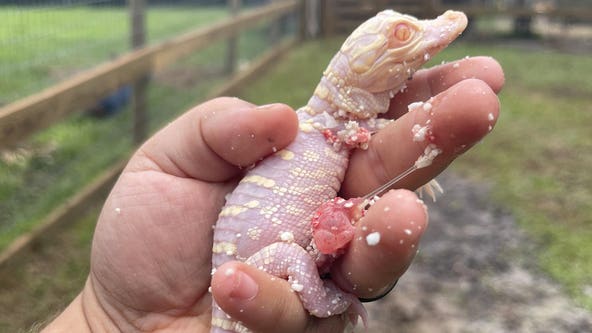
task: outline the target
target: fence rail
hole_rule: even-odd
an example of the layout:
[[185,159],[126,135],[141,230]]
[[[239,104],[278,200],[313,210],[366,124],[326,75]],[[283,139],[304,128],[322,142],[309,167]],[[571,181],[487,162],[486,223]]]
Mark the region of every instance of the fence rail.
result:
[[262,8],[249,10],[208,27],[202,28],[170,40],[129,53],[115,60],[83,73],[41,92],[5,106],[0,109],[0,148],[10,146],[24,139],[30,135],[59,121],[69,114],[92,106],[96,101],[125,84],[129,84],[146,75],[156,73],[175,61],[191,53],[208,46],[214,41],[236,34],[243,29],[254,26],[264,20],[271,20],[287,13],[295,11],[299,6],[299,1],[293,0],[271,3]]
[[470,17],[477,17],[497,15],[505,15],[513,17],[531,17],[542,15],[550,17],[592,20],[592,9],[588,6],[571,7],[565,6],[550,7],[539,9],[523,6],[512,6],[498,7],[492,1],[487,4],[474,4],[470,2],[450,4],[437,0],[378,0],[364,1],[342,0],[324,0],[323,5],[323,28],[325,35],[330,35],[349,32],[363,21],[381,10],[392,9],[423,18],[430,17],[440,14],[449,9],[462,11]]

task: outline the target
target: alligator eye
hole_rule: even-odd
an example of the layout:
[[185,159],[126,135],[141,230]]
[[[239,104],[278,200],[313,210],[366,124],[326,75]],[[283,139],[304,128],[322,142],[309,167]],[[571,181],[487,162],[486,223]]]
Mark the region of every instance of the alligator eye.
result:
[[411,36],[412,33],[410,27],[406,24],[402,23],[398,23],[394,30],[394,37],[400,42],[404,42],[408,40]]

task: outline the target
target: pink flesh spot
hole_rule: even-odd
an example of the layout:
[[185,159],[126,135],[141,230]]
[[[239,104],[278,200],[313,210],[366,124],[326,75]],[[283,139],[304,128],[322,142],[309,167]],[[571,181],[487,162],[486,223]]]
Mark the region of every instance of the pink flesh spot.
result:
[[336,144],[340,145],[343,144],[350,149],[361,147],[361,148],[366,149],[371,137],[371,133],[365,128],[360,127],[354,130],[356,131],[347,132],[346,130],[335,133],[332,129],[325,129],[321,132],[329,144]]
[[328,143],[332,144],[338,142],[338,139],[336,135],[329,129],[324,129],[322,132],[323,136],[324,136]]
[[347,200],[337,197],[330,201],[326,202],[320,206],[313,216],[312,221],[313,239],[318,250],[324,254],[337,254],[338,251],[346,247],[353,238],[355,231],[354,224],[364,215],[364,211],[361,206],[363,199],[359,198],[355,198]]
[[359,145],[362,145],[368,142],[369,142],[371,135],[369,131],[366,129],[361,127],[357,129],[356,133],[351,135],[345,139],[346,146],[347,145],[351,147],[355,147]]

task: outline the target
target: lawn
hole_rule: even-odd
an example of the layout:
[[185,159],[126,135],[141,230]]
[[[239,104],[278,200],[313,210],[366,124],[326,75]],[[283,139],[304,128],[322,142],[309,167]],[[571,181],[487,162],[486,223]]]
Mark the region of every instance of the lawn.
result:
[[538,258],[542,268],[563,285],[575,299],[592,310],[592,204],[592,174],[586,170],[586,166],[592,165],[592,137],[589,130],[592,125],[592,83],[584,73],[592,73],[592,57],[571,55],[540,51],[534,52],[512,49],[466,45],[464,49],[456,48],[446,54],[452,57],[457,57],[467,54],[485,54],[493,56],[501,62],[506,74],[507,84],[501,96],[502,114],[493,134],[457,163],[455,167],[459,172],[493,185],[493,194],[496,200],[511,210],[521,225],[538,243]]
[[[0,104],[10,102],[33,93],[73,74],[108,60],[130,49],[129,24],[129,14],[126,7],[96,7],[69,5],[58,7],[0,7],[0,92]],[[192,28],[202,26],[227,16],[227,12],[224,8],[208,7],[151,7],[147,10],[146,23],[146,36],[149,43],[159,41]]]
[[55,316],[68,305],[71,300],[79,293],[86,279],[89,269],[90,244],[95,221],[99,208],[97,204],[89,213],[73,223],[66,229],[51,235],[51,240],[46,239],[42,246],[36,248],[34,254],[23,258],[10,266],[0,267],[0,332],[22,332],[33,333],[39,331],[32,326],[41,326]]

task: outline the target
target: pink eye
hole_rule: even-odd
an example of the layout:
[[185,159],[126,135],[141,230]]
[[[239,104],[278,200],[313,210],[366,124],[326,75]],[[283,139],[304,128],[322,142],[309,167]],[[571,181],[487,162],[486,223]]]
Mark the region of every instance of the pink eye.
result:
[[398,23],[394,30],[394,37],[400,42],[404,42],[408,40],[411,36],[411,30],[407,24],[401,23],[399,25]]

